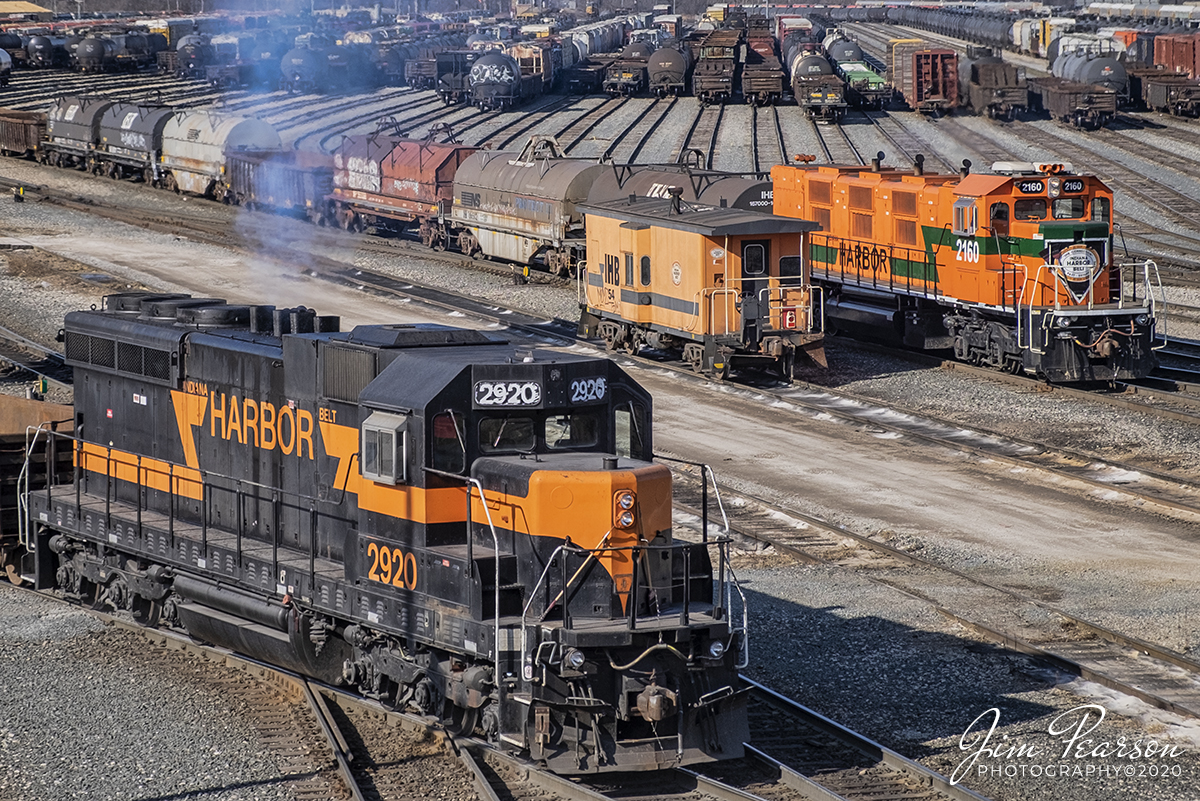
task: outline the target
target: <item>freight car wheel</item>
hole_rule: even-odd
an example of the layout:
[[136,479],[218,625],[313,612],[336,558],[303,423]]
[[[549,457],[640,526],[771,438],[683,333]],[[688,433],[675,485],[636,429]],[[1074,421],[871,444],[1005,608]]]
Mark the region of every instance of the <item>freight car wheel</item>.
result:
[[168,173],[162,180],[162,185],[165,190],[179,194],[180,191],[173,174]]

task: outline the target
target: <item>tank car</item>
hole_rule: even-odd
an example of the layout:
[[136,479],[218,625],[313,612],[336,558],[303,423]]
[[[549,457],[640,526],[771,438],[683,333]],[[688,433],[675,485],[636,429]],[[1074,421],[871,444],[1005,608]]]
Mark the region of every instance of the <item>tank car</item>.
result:
[[843,31],[835,29],[827,34],[823,43],[824,50],[831,61],[838,63],[863,60],[863,52],[861,46],[856,42],[846,37]]
[[69,313],[65,321],[66,359],[75,372],[77,435],[38,431],[50,452],[74,455],[72,478],[26,494],[32,528],[23,537],[35,586],[109,608],[444,721],[566,775],[651,770],[739,757],[749,733],[746,701],[738,686],[747,635],[723,537],[691,545],[672,537],[672,473],[653,459],[652,397],[611,360],[517,347],[492,334],[430,325],[366,325],[342,332],[338,320],[304,309],[227,305],[223,301],[141,293],[106,297],[102,309]]
[[1128,77],[1124,64],[1112,55],[1080,50],[1061,51],[1051,65],[1051,72],[1054,77],[1077,83],[1097,85],[1112,90],[1117,96],[1119,104],[1129,99],[1129,86]]
[[41,151],[46,161],[53,166],[61,166],[83,168],[89,165],[99,138],[100,122],[105,112],[114,105],[114,101],[92,96],[67,96],[56,100],[51,103],[47,113],[47,146]]
[[639,94],[646,90],[648,62],[652,54],[652,49],[647,43],[635,42],[626,46],[620,53],[607,67],[602,87],[605,92],[614,96],[629,96]]
[[278,150],[282,148],[280,137],[273,127],[259,120],[204,111],[179,112],[169,118],[162,134],[161,185],[166,189],[225,200],[231,199],[226,168],[226,154],[235,150],[258,151]]
[[69,63],[69,54],[67,48],[67,37],[53,34],[40,34],[31,37],[26,46],[27,62],[30,67],[37,68],[66,68]]
[[321,92],[329,83],[329,60],[324,49],[315,49],[308,47],[297,47],[284,54],[280,66],[281,81],[280,88],[285,91],[298,94]]
[[[775,213],[818,222],[821,231],[810,234],[809,261],[813,283],[825,290],[825,320],[844,329],[901,341],[909,346],[931,350],[952,349],[956,358],[1064,383],[1137,379],[1154,370],[1156,269],[1151,262],[1120,265],[1113,251],[1112,191],[1094,176],[1073,174],[1066,165],[997,163],[993,175],[970,174],[967,165],[957,177],[926,173],[919,158],[911,169],[818,166],[775,166],[772,171]],[[1122,271],[1137,288],[1134,301],[1126,299],[1122,290]]]
[[737,369],[768,369],[790,380],[797,355],[824,365],[822,338],[814,313],[814,300],[803,263],[803,236],[817,227],[814,223],[775,216],[769,213],[682,202],[682,188],[673,186],[667,199],[636,197],[586,205],[589,262],[579,275],[581,302],[580,334],[604,339],[610,349],[635,353],[644,348],[674,351],[697,372],[726,376]]
[[0,31],[0,50],[6,54],[11,65],[24,66],[27,58],[27,43],[16,31]]
[[94,174],[102,173],[111,178],[120,179],[131,175],[139,177],[147,184],[156,185],[160,178],[163,131],[176,112],[173,108],[167,106],[118,102],[112,105],[100,117],[97,144],[89,165]]
[[472,105],[485,110],[500,110],[511,107],[541,94],[543,85],[541,76],[524,76],[516,60],[505,52],[496,50],[488,52],[475,61],[471,68],[468,78],[470,84]]
[[216,50],[209,36],[201,34],[191,34],[177,39],[176,46],[175,74],[181,78],[201,78],[206,75],[207,67],[217,62]]
[[669,45],[653,53],[647,63],[647,82],[649,91],[660,97],[685,95],[691,78],[692,60],[688,50]]
[[157,33],[145,34],[132,32],[121,34],[100,34],[89,36],[80,42],[76,51],[76,64],[82,72],[97,72],[121,70],[136,70],[155,64],[157,53],[168,48],[165,37]]
[[464,253],[502,259],[527,266],[540,262],[558,276],[574,271],[585,250],[584,219],[577,205],[587,199],[592,183],[604,166],[594,161],[565,158],[552,137],[534,136],[520,153],[479,151],[462,162],[455,176],[452,225],[459,230],[459,244]]
[[833,73],[833,68],[826,56],[806,51],[793,51],[796,57],[790,66],[791,82],[792,91],[798,105],[805,110],[806,115],[810,118],[836,121],[844,114],[847,104],[844,81]]

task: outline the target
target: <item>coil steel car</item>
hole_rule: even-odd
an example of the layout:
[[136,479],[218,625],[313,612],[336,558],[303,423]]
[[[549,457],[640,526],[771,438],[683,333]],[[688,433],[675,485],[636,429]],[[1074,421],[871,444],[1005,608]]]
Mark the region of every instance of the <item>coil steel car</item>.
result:
[[[104,606],[445,721],[564,774],[661,769],[741,756],[749,734],[745,697],[737,685],[746,639],[723,537],[692,545],[672,537],[672,473],[653,460],[652,397],[611,360],[519,348],[487,333],[428,325],[364,325],[342,333],[338,320],[301,308],[228,305],[220,300],[136,293],[107,297],[101,309],[70,313],[65,322],[66,361],[75,371],[74,435],[39,429],[36,440],[51,454],[71,453],[76,468],[67,480],[26,494],[30,525],[20,536],[35,585]],[[46,472],[40,459],[27,465],[37,481]]]

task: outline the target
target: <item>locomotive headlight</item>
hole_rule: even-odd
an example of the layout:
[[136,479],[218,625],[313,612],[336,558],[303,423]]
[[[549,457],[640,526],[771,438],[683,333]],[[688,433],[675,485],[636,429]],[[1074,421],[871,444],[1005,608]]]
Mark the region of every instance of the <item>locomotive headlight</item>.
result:
[[1065,328],[1072,324],[1073,319],[1065,316],[1061,316],[1056,319],[1056,325],[1060,328]]
[[1136,324],[1141,325],[1145,325],[1149,323],[1150,319],[1149,315],[1143,314],[1137,315],[1134,319]]
[[618,518],[618,523],[621,527],[628,528],[632,526],[635,518],[633,513],[630,511],[623,511]]
[[629,510],[633,508],[635,502],[635,498],[634,494],[630,492],[626,492],[621,494],[618,498],[618,505],[625,510]]
[[1048,178],[1048,195],[1052,198],[1056,198],[1060,195],[1062,183],[1061,178],[1055,177]]
[[710,657],[714,659],[719,659],[725,654],[725,646],[723,642],[719,640],[714,640],[709,644],[708,651]]
[[584,665],[586,658],[583,652],[574,648],[570,648],[564,653],[563,660],[563,665],[572,670],[579,670]]

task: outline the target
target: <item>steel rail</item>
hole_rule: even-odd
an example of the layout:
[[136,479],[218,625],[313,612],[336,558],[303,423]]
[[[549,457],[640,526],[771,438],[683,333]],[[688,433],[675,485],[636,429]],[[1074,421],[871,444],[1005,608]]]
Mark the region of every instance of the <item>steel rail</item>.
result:
[[295,677],[302,687],[306,698],[333,753],[340,777],[354,801],[368,801],[350,765],[353,755],[344,736],[330,712],[327,704],[319,689],[313,687],[312,682],[302,677]]

